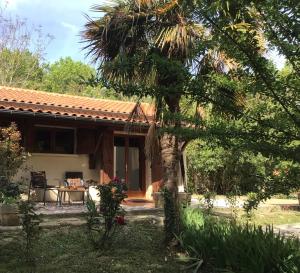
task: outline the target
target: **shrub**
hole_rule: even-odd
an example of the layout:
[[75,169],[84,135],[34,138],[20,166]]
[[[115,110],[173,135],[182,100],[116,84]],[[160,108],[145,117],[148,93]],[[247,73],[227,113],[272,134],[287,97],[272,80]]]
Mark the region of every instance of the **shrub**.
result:
[[251,225],[240,225],[234,222],[223,221],[216,218],[209,217],[205,217],[200,210],[195,210],[189,209],[184,212],[182,217],[184,230],[181,235],[180,240],[183,247],[191,257],[203,260],[205,266],[214,272],[257,273],[293,273],[300,272],[300,243],[298,239],[288,238],[274,232],[271,226],[264,228]]
[[39,226],[40,220],[38,215],[36,214],[35,205],[32,201],[29,200],[29,196],[28,195],[28,200],[19,202],[19,210],[21,218],[22,228],[23,234],[26,242],[25,247],[26,251],[25,253],[26,261],[29,262],[34,262],[33,253],[32,254],[33,248],[34,239],[37,239],[39,234]]
[[250,191],[258,191],[261,184],[261,180],[267,176],[267,171],[269,167],[267,163],[271,161],[264,157],[260,154],[256,154],[238,149],[225,149],[217,143],[211,141],[193,140],[187,147],[187,153],[188,163],[187,167],[188,183],[189,190],[196,193],[203,193],[207,191],[214,191],[220,194],[225,194],[234,190],[238,189],[240,193],[244,194]]
[[125,224],[124,216],[124,212],[121,207],[121,202],[127,197],[126,192],[127,188],[126,184],[122,182],[117,177],[107,184],[97,185],[98,192],[98,196],[100,196],[100,207],[98,212],[97,207],[93,200],[88,200],[87,204],[88,214],[88,228],[90,232],[90,237],[94,243],[95,247],[104,246],[107,240],[111,238],[117,226]]
[[9,182],[9,180],[5,177],[0,177],[0,203],[6,203],[4,204],[14,203],[19,196],[21,192],[20,191],[19,185],[16,183]]
[[216,192],[213,192],[209,191],[204,193],[203,198],[204,208],[205,208],[207,213],[211,213],[212,210],[214,206],[214,202],[216,198]]
[[17,183],[13,183],[12,180],[13,177],[18,171],[23,164],[26,159],[24,151],[20,143],[21,139],[21,135],[17,128],[16,124],[12,122],[11,126],[7,127],[0,128],[0,183],[0,203],[10,203],[20,195],[19,185]]

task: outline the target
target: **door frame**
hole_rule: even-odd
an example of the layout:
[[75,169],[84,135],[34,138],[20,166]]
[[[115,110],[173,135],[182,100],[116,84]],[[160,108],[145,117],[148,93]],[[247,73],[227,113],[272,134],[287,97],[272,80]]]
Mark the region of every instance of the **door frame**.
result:
[[[121,134],[115,133],[113,136],[115,141],[115,137],[119,137],[124,138],[125,142],[125,144],[124,149],[125,147],[124,155],[125,159],[124,161],[125,167],[124,165],[125,173],[125,182],[128,186],[129,174],[129,166],[128,168],[129,162],[129,139],[131,138],[138,139],[139,157],[139,181],[141,189],[142,190],[136,191],[132,191],[128,190],[127,193],[128,197],[144,197],[146,192],[146,164],[144,148],[145,146],[145,136],[143,135],[135,135]],[[114,164],[114,176],[116,173],[116,164]],[[115,150],[114,148],[114,158],[116,157]],[[115,148],[115,143],[114,146]]]

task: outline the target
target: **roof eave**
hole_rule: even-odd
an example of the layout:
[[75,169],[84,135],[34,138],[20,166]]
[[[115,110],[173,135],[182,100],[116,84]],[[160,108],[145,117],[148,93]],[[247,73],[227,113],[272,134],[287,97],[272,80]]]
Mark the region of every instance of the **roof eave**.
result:
[[0,109],[0,113],[4,113],[12,115],[18,115],[38,117],[43,117],[59,119],[66,120],[88,121],[92,122],[101,123],[108,123],[112,124],[125,125],[129,123],[133,125],[148,127],[150,126],[150,122],[144,122],[124,121],[118,120],[104,119],[88,117],[68,116],[64,116],[50,113],[46,113],[34,112],[23,110],[25,111],[6,109]]

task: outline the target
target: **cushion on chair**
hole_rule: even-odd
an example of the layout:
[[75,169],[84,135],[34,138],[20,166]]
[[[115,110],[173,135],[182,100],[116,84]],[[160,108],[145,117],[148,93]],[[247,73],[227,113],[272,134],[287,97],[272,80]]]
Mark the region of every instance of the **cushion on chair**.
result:
[[79,187],[83,185],[83,182],[81,178],[70,178],[66,179],[66,180],[69,186],[74,187]]
[[68,184],[68,186],[75,187],[79,187],[83,186],[83,173],[81,172],[66,172],[65,175],[66,181]]

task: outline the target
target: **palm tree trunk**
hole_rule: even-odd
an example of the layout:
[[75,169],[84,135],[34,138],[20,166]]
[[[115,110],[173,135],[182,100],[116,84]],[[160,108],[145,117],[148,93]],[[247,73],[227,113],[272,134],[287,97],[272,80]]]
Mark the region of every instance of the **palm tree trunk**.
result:
[[[167,132],[164,132],[160,138],[160,143],[161,155],[163,171],[163,183],[165,187],[165,218],[166,240],[169,241],[173,239],[175,234],[179,234],[180,230],[180,213],[179,209],[178,188],[178,171],[180,155],[179,147],[179,143],[178,136]],[[170,112],[174,114],[179,112],[179,102],[180,98],[176,98],[171,100],[166,100],[169,107]],[[176,127],[180,126],[180,122],[170,122],[166,121],[166,126],[172,126]]]

